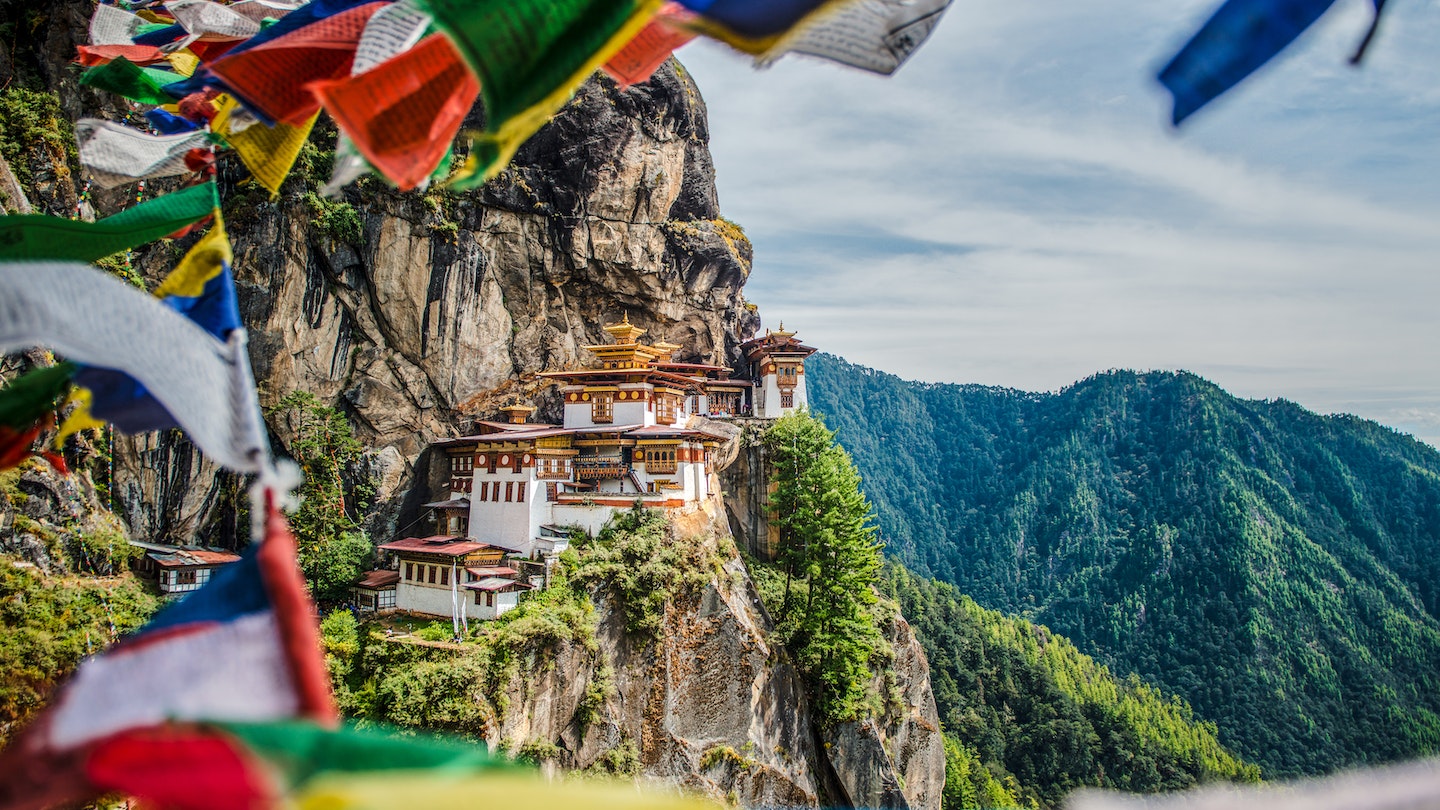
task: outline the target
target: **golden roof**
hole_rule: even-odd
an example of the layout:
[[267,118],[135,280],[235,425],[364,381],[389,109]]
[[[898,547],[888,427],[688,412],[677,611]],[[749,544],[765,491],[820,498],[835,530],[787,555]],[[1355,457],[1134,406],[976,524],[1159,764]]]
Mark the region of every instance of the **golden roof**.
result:
[[617,343],[622,344],[635,343],[640,336],[644,334],[646,330],[630,323],[628,319],[628,313],[625,313],[620,323],[608,324],[602,328],[613,337]]

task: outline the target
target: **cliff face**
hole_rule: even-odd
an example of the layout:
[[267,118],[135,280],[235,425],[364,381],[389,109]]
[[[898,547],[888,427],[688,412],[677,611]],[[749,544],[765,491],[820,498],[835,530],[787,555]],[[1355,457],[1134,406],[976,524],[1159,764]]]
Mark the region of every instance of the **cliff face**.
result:
[[[740,293],[750,268],[750,247],[738,228],[718,217],[703,101],[690,78],[672,61],[652,81],[624,92],[597,75],[560,115],[523,149],[508,172],[472,195],[395,194],[370,181],[345,193],[360,222],[360,238],[347,243],[326,228],[313,197],[307,199],[306,161],[275,203],[222,175],[242,311],[251,333],[252,363],[267,406],[292,390],[305,390],[348,411],[371,454],[379,488],[371,530],[381,539],[392,532],[413,482],[426,478],[425,449],[434,439],[454,435],[474,416],[489,417],[505,397],[519,396],[555,406],[534,375],[583,363],[583,345],[604,342],[600,326],[625,314],[659,338],[684,346],[681,359],[729,363],[738,341],[754,332],[759,319]],[[228,491],[209,465],[175,440],[145,438],[127,443],[119,454],[124,511],[136,533],[182,540],[207,531]],[[285,423],[270,425],[281,447],[290,437]],[[313,177],[323,178],[323,156]]]

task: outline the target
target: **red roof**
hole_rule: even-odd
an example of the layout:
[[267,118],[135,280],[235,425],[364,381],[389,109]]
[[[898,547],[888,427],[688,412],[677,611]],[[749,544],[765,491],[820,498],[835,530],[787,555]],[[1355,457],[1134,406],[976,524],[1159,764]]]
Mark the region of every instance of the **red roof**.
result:
[[227,552],[190,548],[177,548],[171,553],[150,552],[148,556],[159,566],[165,568],[178,567],[205,567],[222,565],[235,562],[241,559],[239,555]]
[[407,538],[379,546],[380,550],[387,551],[437,554],[449,556],[462,556],[485,549],[496,549],[497,547],[459,537],[434,536],[423,538]]
[[400,576],[399,571],[383,570],[374,570],[367,573],[354,587],[370,589],[383,589],[394,586],[398,583]]

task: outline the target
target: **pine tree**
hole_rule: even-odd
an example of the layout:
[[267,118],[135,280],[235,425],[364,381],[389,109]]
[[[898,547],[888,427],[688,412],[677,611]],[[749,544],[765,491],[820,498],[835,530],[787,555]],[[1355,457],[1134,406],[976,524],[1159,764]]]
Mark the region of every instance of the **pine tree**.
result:
[[874,587],[880,567],[880,545],[871,522],[871,508],[860,488],[860,476],[848,454],[834,442],[834,434],[818,420],[801,411],[778,420],[767,430],[764,440],[773,465],[776,488],[770,499],[772,518],[781,533],[777,561],[786,575],[785,594],[778,620],[828,722],[844,722],[872,713],[877,697],[871,693],[871,660],[884,645],[870,608],[877,602]]

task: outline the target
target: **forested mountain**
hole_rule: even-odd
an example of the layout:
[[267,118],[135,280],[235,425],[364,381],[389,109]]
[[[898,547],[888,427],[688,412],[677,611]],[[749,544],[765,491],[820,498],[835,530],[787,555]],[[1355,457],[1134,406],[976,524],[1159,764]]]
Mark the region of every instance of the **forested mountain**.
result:
[[819,354],[806,365],[811,402],[855,457],[889,551],[917,571],[948,581],[986,607],[1021,614],[1064,635],[1115,670],[1176,691],[1219,728],[1220,739],[1274,776],[1320,772],[1346,765],[1417,756],[1440,748],[1440,452],[1392,430],[1355,417],[1321,417],[1286,401],[1241,401],[1193,374],[1114,372],[1098,375],[1051,395],[975,386],[914,383]]
[[[1197,721],[1190,707],[1131,677],[1121,680],[1048,628],[982,608],[951,585],[918,577],[892,561],[885,567],[881,590],[898,603],[924,647],[931,669],[931,683],[947,738],[949,759],[968,760],[999,776],[1012,795],[1009,805],[1035,798],[1044,806],[1057,806],[1071,790],[1086,786],[1145,793],[1180,790],[1213,780],[1256,781],[1260,769],[1242,762],[1219,744],[1213,723]],[[979,800],[963,806],[988,806]]]

